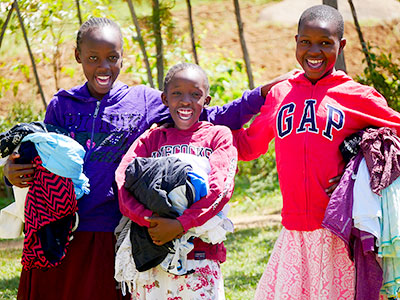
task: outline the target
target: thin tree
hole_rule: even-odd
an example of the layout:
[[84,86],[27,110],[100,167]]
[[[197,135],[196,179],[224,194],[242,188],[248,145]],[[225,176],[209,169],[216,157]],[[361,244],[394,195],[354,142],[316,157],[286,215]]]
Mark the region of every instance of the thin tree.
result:
[[21,28],[23,33],[24,38],[27,48],[31,61],[34,73],[35,78],[37,83],[39,92],[41,96],[44,107],[47,108],[47,104],[44,95],[40,82],[35,62],[29,43],[27,35],[24,24],[23,19],[20,12],[17,0],[14,1],[14,6],[16,10]]
[[240,12],[239,1],[237,0],[233,0],[235,8],[235,12],[238,28],[241,45],[242,50],[246,68],[249,83],[249,87],[250,89],[254,89],[254,84],[251,66],[250,60],[245,40],[243,32],[243,24],[241,18]]
[[136,29],[137,37],[143,57],[147,72],[147,75],[150,86],[154,88],[154,85],[149,61],[144,42],[141,32],[141,30],[135,11],[134,6],[131,0],[127,0],[130,11],[132,18],[134,24]]
[[79,0],[74,1],[76,2],[77,11],[77,15],[79,20],[79,24],[82,25],[82,18],[81,13]]
[[362,48],[362,50],[365,56],[368,67],[371,71],[373,68],[372,63],[370,58],[366,43],[363,37],[363,36],[358,20],[355,8],[352,0],[348,0],[348,2],[350,6],[354,22],[359,38]]
[[156,50],[156,57],[157,63],[156,61],[157,69],[157,77],[158,87],[161,91],[163,88],[164,67],[163,64],[163,49],[161,31],[160,8],[159,1],[157,0],[152,0],[152,4],[153,14],[152,18],[153,20],[153,29],[155,38]]
[[12,13],[14,8],[14,2],[13,2],[10,7],[10,10],[8,11],[6,19],[2,27],[2,29],[0,35],[0,49],[1,47],[3,38],[9,21],[11,18]]
[[[344,51],[342,49],[342,51],[339,55],[335,65],[335,68],[338,70],[342,70],[345,72],[347,72],[346,67],[344,55]],[[331,6],[338,10],[338,4],[337,0],[323,0],[323,4]]]
[[193,22],[192,15],[192,9],[191,2],[190,0],[186,0],[187,5],[189,22],[189,26],[191,37],[191,41],[193,54],[195,62],[195,63],[199,65],[198,57],[197,55],[195,39]]
[[338,4],[337,0],[323,0],[323,4],[331,6],[337,9],[338,9]]

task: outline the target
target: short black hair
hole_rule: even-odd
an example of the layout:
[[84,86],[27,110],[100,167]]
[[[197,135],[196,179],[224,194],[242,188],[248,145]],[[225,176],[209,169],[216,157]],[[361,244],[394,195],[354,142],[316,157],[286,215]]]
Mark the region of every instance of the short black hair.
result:
[[115,29],[119,32],[121,39],[121,47],[123,44],[123,42],[121,30],[118,24],[111,20],[107,18],[102,18],[92,17],[82,24],[77,34],[76,43],[76,47],[79,52],[80,50],[80,46],[82,42],[83,37],[86,33],[95,28],[103,28],[109,26]]
[[338,38],[341,40],[344,34],[344,23],[343,18],[341,14],[338,10],[331,6],[327,5],[315,5],[305,10],[300,17],[298,24],[298,30],[303,22],[317,20],[321,21],[330,22],[334,24],[336,28]]
[[164,92],[166,92],[169,84],[171,80],[177,72],[188,69],[193,69],[199,71],[204,77],[204,82],[207,94],[208,92],[209,94],[209,84],[208,77],[206,73],[199,65],[190,63],[178,63],[170,68],[167,73],[164,80]]

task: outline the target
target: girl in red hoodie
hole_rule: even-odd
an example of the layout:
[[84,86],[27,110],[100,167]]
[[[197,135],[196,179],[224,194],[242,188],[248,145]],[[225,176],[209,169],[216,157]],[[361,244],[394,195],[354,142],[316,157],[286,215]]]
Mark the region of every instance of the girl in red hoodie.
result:
[[329,198],[330,179],[342,173],[345,165],[339,150],[339,144],[349,135],[371,125],[378,127],[393,127],[400,133],[400,115],[387,106],[386,100],[375,90],[371,87],[358,84],[343,72],[335,70],[334,65],[346,42],[343,38],[344,25],[342,17],[336,9],[325,5],[317,5],[305,10],[300,18],[296,38],[296,57],[304,71],[275,86],[268,95],[259,115],[249,128],[235,132],[240,160],[253,160],[267,151],[269,141],[275,138],[276,160],[283,200],[282,219],[283,228],[256,291],[255,299],[352,299],[354,295],[354,266],[347,253],[344,242],[321,225]]

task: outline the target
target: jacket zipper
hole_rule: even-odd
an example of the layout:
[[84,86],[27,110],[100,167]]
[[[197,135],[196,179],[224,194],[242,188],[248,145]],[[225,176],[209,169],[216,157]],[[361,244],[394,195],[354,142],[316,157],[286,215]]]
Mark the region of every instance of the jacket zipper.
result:
[[96,107],[93,115],[92,128],[90,142],[90,146],[88,150],[88,152],[86,152],[84,162],[88,161],[89,158],[92,152],[93,146],[94,131],[95,127],[95,122],[98,115],[101,100],[98,100],[96,103]]
[[[309,176],[308,169],[307,161],[308,159],[308,144],[307,146],[308,140],[308,133],[307,131],[305,135],[304,150],[304,159],[305,179],[305,183],[306,203],[306,220],[309,220],[308,216],[310,212],[309,213],[310,207],[309,207],[310,202],[308,188],[308,174]],[[312,85],[311,93],[310,98],[313,99],[315,90],[316,89],[316,85]],[[307,228],[309,225],[310,224],[307,224]]]

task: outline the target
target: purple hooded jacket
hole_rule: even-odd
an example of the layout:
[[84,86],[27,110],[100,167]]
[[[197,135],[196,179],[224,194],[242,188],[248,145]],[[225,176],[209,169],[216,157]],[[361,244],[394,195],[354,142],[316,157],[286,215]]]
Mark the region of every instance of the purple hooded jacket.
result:
[[[161,92],[143,85],[129,87],[121,82],[115,82],[114,86],[102,100],[97,100],[90,95],[86,84],[67,90],[61,90],[55,94],[47,109],[44,122],[50,124],[61,127],[68,130],[70,136],[83,145],[86,151],[84,170],[85,174],[89,179],[91,193],[82,197],[78,202],[80,221],[78,231],[92,231],[113,232],[121,217],[114,189],[114,175],[122,157],[133,142],[138,137],[153,124],[170,120],[168,108],[161,103]],[[225,125],[233,129],[238,129],[249,120],[254,114],[258,113],[265,100],[261,95],[260,87],[250,91],[245,91],[242,97],[221,107],[215,106],[203,110],[201,120],[209,121],[215,124]]]

